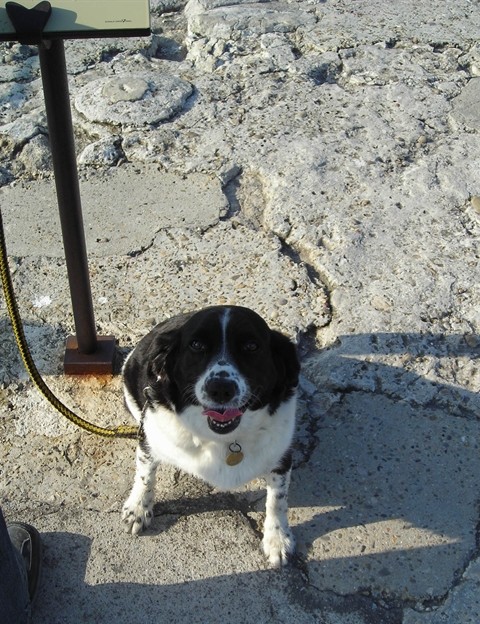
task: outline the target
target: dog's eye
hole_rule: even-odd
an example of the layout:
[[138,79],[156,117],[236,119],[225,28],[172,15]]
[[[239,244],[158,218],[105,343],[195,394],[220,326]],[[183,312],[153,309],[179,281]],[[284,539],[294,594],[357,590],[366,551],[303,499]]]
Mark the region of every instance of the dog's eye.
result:
[[198,353],[202,353],[206,351],[206,344],[199,340],[192,340],[189,346],[192,351]]
[[244,352],[248,353],[252,353],[258,350],[259,349],[259,345],[255,341],[251,340],[243,344],[242,349]]

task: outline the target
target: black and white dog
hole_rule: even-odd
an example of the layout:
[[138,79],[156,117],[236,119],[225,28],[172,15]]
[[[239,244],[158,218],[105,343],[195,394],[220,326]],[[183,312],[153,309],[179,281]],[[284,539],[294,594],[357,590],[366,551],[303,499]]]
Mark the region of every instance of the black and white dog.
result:
[[136,455],[136,473],[133,488],[123,508],[123,520],[128,532],[137,534],[151,523],[156,469],[160,462],[171,464],[221,489],[234,489],[261,475],[266,479],[267,489],[263,550],[273,566],[285,564],[296,546],[287,518],[287,496],[291,467],[291,445],[295,423],[296,393],[299,371],[299,364],[295,347],[290,340],[279,332],[271,330],[261,317],[248,308],[232,306],[217,306],[172,318],[158,325],[142,339],[126,361],[123,368],[125,398],[128,408],[141,425],[141,436]]

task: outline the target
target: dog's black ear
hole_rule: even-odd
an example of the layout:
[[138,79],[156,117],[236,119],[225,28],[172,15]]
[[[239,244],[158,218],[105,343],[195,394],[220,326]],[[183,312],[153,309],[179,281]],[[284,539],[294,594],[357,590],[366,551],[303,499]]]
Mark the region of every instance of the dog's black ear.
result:
[[300,365],[296,348],[289,338],[279,332],[272,330],[271,335],[271,346],[272,356],[277,372],[277,380],[276,389],[285,399],[289,395],[298,384],[300,368]]
[[142,355],[142,360],[147,363],[147,373],[150,380],[155,381],[165,373],[169,372],[168,364],[177,348],[179,343],[181,330],[185,323],[193,313],[184,313],[170,318],[160,323],[141,341],[140,346],[144,340],[148,342]]
[[148,376],[154,383],[158,381],[166,380],[169,376],[171,361],[177,348],[179,336],[179,330],[172,330],[167,332],[163,332],[156,336],[151,343],[146,355]]
[[177,391],[172,380],[172,371],[179,338],[179,330],[173,330],[168,332],[161,332],[152,340],[146,353],[146,377],[142,381],[142,386],[143,396],[151,403],[159,403],[166,406],[170,406],[174,402]]

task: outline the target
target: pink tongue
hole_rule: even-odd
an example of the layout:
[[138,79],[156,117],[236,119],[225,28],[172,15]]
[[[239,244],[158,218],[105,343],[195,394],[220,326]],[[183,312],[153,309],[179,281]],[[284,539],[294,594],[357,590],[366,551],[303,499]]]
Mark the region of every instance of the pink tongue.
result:
[[243,414],[243,412],[238,409],[234,408],[230,408],[221,413],[214,410],[207,410],[203,411],[203,414],[211,418],[216,421],[223,422],[227,422]]

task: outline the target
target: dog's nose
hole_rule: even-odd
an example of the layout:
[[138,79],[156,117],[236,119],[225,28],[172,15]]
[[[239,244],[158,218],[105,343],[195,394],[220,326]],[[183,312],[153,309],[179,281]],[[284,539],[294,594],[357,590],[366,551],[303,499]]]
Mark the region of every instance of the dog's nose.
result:
[[210,398],[215,402],[219,404],[225,404],[231,401],[237,392],[237,386],[235,382],[231,380],[217,377],[213,377],[206,382],[205,389]]

